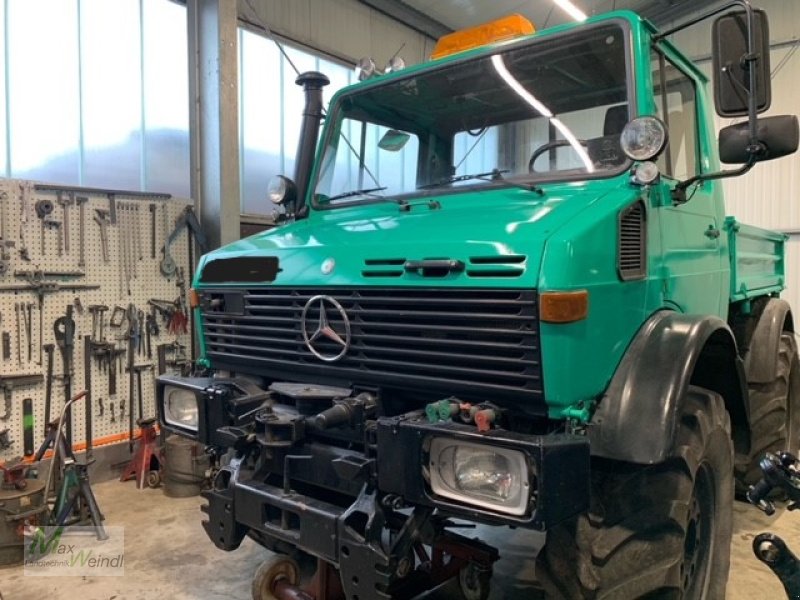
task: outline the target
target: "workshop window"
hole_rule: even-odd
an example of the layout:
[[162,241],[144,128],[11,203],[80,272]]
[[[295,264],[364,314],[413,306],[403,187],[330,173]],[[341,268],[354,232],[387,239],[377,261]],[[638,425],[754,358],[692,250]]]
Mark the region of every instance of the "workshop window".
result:
[[0,164],[5,176],[87,186],[166,192],[182,196],[189,196],[188,80],[186,8],[169,0],[82,0],[78,1],[42,0],[35,2],[0,0],[0,49],[8,48],[1,62],[0,82],[3,86],[0,125]]
[[282,55],[274,41],[240,27],[239,45],[240,57],[239,81],[240,143],[240,190],[241,212],[252,214],[272,214],[275,209],[266,199],[266,186],[271,176],[278,174],[294,177],[295,159],[300,132],[304,102],[303,89],[294,83],[297,76],[295,68],[302,73],[311,70],[320,71],[330,78],[331,83],[323,89],[325,106],[336,91],[354,81],[353,68],[288,44],[283,44],[288,59]]

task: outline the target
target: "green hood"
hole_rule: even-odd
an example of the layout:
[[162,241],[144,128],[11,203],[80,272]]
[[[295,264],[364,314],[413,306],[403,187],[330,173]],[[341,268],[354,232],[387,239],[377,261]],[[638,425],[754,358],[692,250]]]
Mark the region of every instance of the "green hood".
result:
[[[203,279],[203,270],[211,261],[236,259],[242,257],[276,257],[279,270],[271,284],[278,286],[300,286],[405,285],[471,287],[536,287],[545,243],[552,233],[620,183],[594,181],[590,188],[582,184],[549,185],[543,195],[519,188],[474,191],[412,200],[405,208],[393,202],[387,202],[312,212],[310,217],[230,244],[203,257],[194,284],[199,288],[220,283]],[[424,259],[449,259],[463,262],[465,268],[458,272],[427,274],[405,271],[404,262]],[[237,285],[236,280],[224,284]]]

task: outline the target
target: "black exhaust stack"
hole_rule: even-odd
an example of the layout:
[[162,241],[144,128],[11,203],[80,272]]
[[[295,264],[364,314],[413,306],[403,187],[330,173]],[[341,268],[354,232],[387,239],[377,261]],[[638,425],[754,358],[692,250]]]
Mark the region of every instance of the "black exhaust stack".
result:
[[305,103],[294,177],[297,188],[296,206],[293,207],[297,217],[301,217],[305,215],[307,208],[305,204],[306,195],[309,185],[320,125],[323,114],[322,88],[330,83],[329,78],[320,72],[310,71],[300,74],[297,78],[295,83],[303,87],[305,95]]

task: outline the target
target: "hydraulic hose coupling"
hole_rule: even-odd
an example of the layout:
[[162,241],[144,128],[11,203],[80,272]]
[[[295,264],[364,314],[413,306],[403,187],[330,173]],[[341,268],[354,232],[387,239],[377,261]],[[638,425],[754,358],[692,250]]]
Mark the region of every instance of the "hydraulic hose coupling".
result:
[[454,417],[463,413],[465,411],[469,413],[470,405],[461,403],[452,398],[447,398],[427,405],[425,411],[428,421],[432,424],[442,421],[449,421]]
[[491,430],[492,426],[496,419],[496,412],[491,409],[483,409],[477,411],[474,416],[474,419],[479,432],[483,433]]

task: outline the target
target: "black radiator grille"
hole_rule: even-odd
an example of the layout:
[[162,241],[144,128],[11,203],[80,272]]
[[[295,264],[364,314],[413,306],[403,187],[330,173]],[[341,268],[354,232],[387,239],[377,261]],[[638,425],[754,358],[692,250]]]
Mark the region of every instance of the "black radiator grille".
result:
[[[242,290],[204,290],[202,316],[207,354],[217,367],[293,379],[314,376],[357,383],[432,390],[489,400],[488,391],[495,396],[525,398],[542,395],[537,296],[532,290],[397,289],[375,288],[357,289],[306,289],[271,288]],[[339,359],[328,363],[313,355],[304,341],[302,326],[304,308],[312,297],[322,295],[334,299],[344,309],[350,324],[351,341],[348,351]],[[344,335],[344,320],[333,302],[316,300],[307,308],[305,320],[309,337],[319,326],[321,304],[333,330]],[[343,346],[322,336],[312,344],[325,357],[336,356]]]

